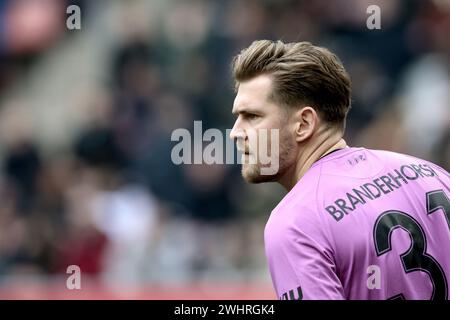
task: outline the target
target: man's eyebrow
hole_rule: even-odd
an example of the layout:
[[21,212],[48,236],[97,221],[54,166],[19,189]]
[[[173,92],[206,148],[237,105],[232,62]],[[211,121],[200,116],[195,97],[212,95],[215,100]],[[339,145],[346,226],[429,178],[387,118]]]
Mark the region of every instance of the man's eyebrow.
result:
[[260,112],[255,108],[250,107],[252,106],[242,106],[244,107],[237,108],[232,110],[232,114],[235,115],[246,113],[255,113]]
[[241,113],[245,110],[245,107],[235,107],[234,109],[233,107],[232,114],[236,116]]

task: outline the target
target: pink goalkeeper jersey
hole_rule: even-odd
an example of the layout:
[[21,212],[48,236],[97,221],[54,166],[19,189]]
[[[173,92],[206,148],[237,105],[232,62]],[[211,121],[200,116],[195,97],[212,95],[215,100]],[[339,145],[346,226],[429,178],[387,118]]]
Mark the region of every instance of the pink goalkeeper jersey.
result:
[[271,275],[278,299],[448,299],[450,277],[450,174],[438,166],[427,161],[409,156],[391,152],[348,147],[332,153],[318,160],[307,172],[272,212],[265,229],[265,246]]

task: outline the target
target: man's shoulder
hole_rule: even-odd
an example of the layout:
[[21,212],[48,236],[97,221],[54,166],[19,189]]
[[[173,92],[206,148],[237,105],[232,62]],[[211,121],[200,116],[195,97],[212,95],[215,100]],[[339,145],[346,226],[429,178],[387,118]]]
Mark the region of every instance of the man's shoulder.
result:
[[415,161],[428,162],[432,164],[433,164],[431,161],[414,155],[401,152],[381,149],[359,148],[352,148],[350,149],[358,150],[362,150],[369,153],[381,158],[389,160],[402,162],[403,161]]
[[321,220],[324,212],[324,204],[330,200],[342,198],[346,193],[358,188],[365,183],[372,183],[379,178],[390,173],[394,176],[401,174],[412,175],[414,170],[423,175],[430,176],[434,168],[441,168],[429,161],[410,155],[392,151],[363,148],[353,148],[349,147],[315,164],[307,172],[285,196],[272,211],[272,215],[282,215],[284,219],[296,219],[304,217]]
[[340,157],[336,157],[331,160],[336,160],[344,158],[353,157],[360,155],[360,154],[364,156],[364,159],[368,159],[377,160],[382,159],[386,160],[399,161],[403,161],[406,159],[420,159],[416,157],[404,153],[387,150],[379,149],[374,149],[362,147],[347,147],[344,152],[340,154]]
[[[338,185],[345,182],[345,178],[369,178],[375,175],[384,169],[393,168],[403,165],[408,165],[414,163],[420,163],[438,167],[438,166],[430,161],[411,155],[403,153],[378,149],[373,149],[358,147],[348,147],[336,155],[323,160],[313,165],[312,170],[314,175],[320,174],[322,180],[328,178],[325,184],[321,183],[321,188],[328,185]],[[340,177],[333,179],[329,177]]]
[[287,224],[292,223],[300,218],[312,219],[316,215],[317,207],[317,198],[318,176],[308,179],[304,179],[295,185],[293,189],[289,191],[272,211],[271,216],[277,220],[280,218]]
[[320,175],[320,168],[317,169],[313,173],[310,169],[294,186],[283,198],[280,202],[277,207],[292,206],[306,205],[314,201],[318,186]]

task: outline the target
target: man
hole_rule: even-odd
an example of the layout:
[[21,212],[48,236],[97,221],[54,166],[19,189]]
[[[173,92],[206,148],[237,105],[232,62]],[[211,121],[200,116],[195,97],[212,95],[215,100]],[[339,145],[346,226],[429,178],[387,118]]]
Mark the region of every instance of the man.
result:
[[[237,92],[232,113],[238,116],[230,135],[237,140],[244,154],[242,175],[248,182],[257,183],[277,181],[290,191],[272,212],[265,229],[265,249],[274,286],[279,299],[447,299],[450,276],[450,174],[436,165],[424,160],[392,152],[349,147],[343,138],[347,113],[349,109],[351,90],[350,78],[338,58],[328,50],[305,42],[287,44],[263,40],[254,42],[233,59],[233,69]],[[276,129],[279,133],[279,141],[269,140],[268,145],[278,144],[278,171],[273,174],[260,174],[264,165],[247,138],[261,129]]]

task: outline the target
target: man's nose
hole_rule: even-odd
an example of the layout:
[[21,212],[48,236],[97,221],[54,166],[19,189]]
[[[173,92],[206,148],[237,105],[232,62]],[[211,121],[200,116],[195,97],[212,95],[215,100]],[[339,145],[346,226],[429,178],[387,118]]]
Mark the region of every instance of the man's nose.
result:
[[245,134],[244,130],[240,127],[239,123],[239,119],[237,119],[230,133],[230,139],[234,140],[243,139],[245,138]]

